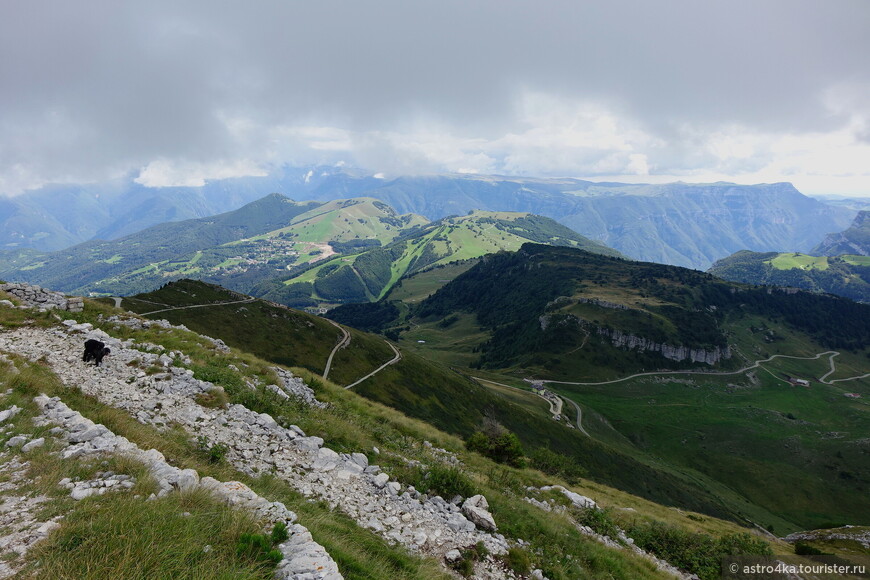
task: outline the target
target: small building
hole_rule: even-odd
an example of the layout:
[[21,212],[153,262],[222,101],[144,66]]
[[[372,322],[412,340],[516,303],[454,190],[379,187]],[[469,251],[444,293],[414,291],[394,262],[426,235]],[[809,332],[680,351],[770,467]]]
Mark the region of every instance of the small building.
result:
[[794,385],[807,387],[811,387],[809,381],[804,379],[795,378],[791,377],[793,378],[789,378],[789,382]]
[[857,393],[844,393],[844,395],[845,397],[854,398],[856,399],[861,398],[861,394]]

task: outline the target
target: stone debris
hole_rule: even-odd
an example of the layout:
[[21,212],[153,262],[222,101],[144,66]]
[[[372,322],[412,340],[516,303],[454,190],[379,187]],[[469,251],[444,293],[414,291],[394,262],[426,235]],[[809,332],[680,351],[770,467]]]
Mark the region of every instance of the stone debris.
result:
[[11,560],[5,559],[0,562],[0,578],[14,577],[23,563],[22,556],[38,542],[48,536],[51,531],[59,526],[58,520],[62,517],[57,516],[47,521],[39,521],[36,515],[41,504],[50,499],[43,495],[34,496],[22,495],[18,492],[19,487],[27,483],[27,475],[28,463],[19,456],[9,456],[7,451],[0,454],[0,471],[4,480],[0,485],[0,493],[2,497],[0,504],[0,553],[13,553],[19,557]]
[[[272,472],[309,498],[321,500],[392,542],[414,551],[444,559],[446,552],[482,543],[492,555],[506,554],[509,544],[499,533],[482,495],[463,512],[460,497],[449,502],[440,497],[429,497],[393,481],[361,453],[340,454],[323,447],[323,439],[307,436],[296,426],[280,427],[270,415],[256,413],[238,404],[225,409],[204,408],[195,402],[196,395],[214,389],[216,385],[194,379],[192,371],[170,365],[177,358],[189,365],[182,353],[168,352],[161,346],[116,339],[87,323],[66,320],[61,328],[42,329],[23,327],[0,334],[0,349],[16,352],[32,360],[45,360],[64,383],[98,398],[101,402],[127,411],[140,422],[162,428],[176,424],[209,444],[224,446],[228,463],[249,475]],[[92,452],[130,452],[135,445],[82,417],[68,431],[69,446],[61,452],[67,456]],[[203,485],[194,471],[170,467],[160,453],[150,449],[153,461],[145,461],[159,477],[162,494],[191,485]],[[284,384],[267,386],[312,405],[325,406],[299,378],[282,369],[276,369]],[[302,561],[317,565],[315,571],[297,573],[300,568],[283,561],[280,567],[294,578],[341,578],[336,566],[332,573],[317,548],[311,546],[312,557]],[[80,350],[83,339],[98,338],[113,349],[101,367],[80,365]],[[174,326],[167,322],[112,316],[105,321],[134,328],[162,327],[189,330],[182,325]],[[514,576],[493,563],[478,562],[475,578],[510,578]],[[449,463],[459,463],[454,455],[430,445],[426,448]],[[167,372],[149,375],[138,368],[161,365]],[[476,515],[477,524],[467,517],[468,512]],[[47,406],[64,405],[56,400]]]
[[0,423],[4,422],[18,414],[22,410],[18,407],[14,405],[13,406],[0,412]]
[[[597,508],[598,506],[594,500],[571,491],[559,485],[553,486],[544,486],[540,488],[540,491],[546,491],[555,490],[560,492],[568,498],[575,507],[582,508]],[[530,491],[536,488],[530,488],[529,487]]]
[[[600,534],[588,526],[575,523],[575,527],[583,534],[611,548],[631,551],[637,555],[652,562],[661,571],[684,580],[697,580],[697,576],[685,573],[681,571],[666,561],[655,556],[636,546],[634,540],[626,535],[624,531],[618,528],[618,533],[616,538]],[[580,509],[600,509],[597,503],[592,499],[569,490],[559,485],[553,486],[544,486],[540,488],[530,487],[525,488],[530,492],[557,490],[570,500],[572,507]],[[524,501],[548,512],[567,513],[566,506],[555,504],[553,500],[543,501],[530,497],[524,497]]]
[[[411,490],[403,491],[401,485],[371,466],[363,467],[358,456],[337,453],[324,447],[320,437],[307,437],[298,429],[280,427],[269,415],[256,413],[240,405],[231,405],[226,409],[201,408],[193,399],[196,394],[214,388],[213,384],[196,380],[187,370],[174,367],[168,373],[146,376],[130,376],[129,361],[150,355],[131,348],[130,341],[119,342],[117,350],[113,347],[111,360],[98,368],[68,363],[66,353],[77,352],[81,336],[93,330],[72,325],[63,330],[22,328],[0,335],[0,348],[15,351],[33,359],[45,357],[65,384],[76,386],[105,403],[125,410],[142,422],[161,427],[172,424],[179,424],[195,437],[203,437],[212,445],[220,444],[227,449],[225,458],[236,468],[252,476],[271,471],[308,497],[326,501],[332,509],[339,509],[355,520],[391,541],[416,551],[442,558],[448,550],[474,545],[481,540],[492,554],[504,554],[509,546],[502,535],[486,532],[496,525],[483,517],[480,530],[457,506],[439,497],[429,498]],[[81,433],[89,438],[94,433]]]
[[278,386],[268,385],[266,388],[281,395],[282,392],[288,397],[292,396],[310,406],[321,408],[327,408],[328,404],[317,400],[314,391],[304,383],[302,379],[294,375],[289,371],[276,367],[271,368],[281,378],[282,384]]
[[80,297],[68,297],[59,292],[55,292],[44,289],[37,285],[33,285],[24,283],[5,283],[0,285],[0,289],[14,296],[23,302],[26,307],[43,309],[47,310],[52,309],[66,310],[72,312],[81,312],[83,309],[83,299]]
[[[16,554],[17,558],[0,560],[0,578],[14,577],[24,563],[21,557],[35,544],[49,535],[52,530],[59,526],[57,522],[62,516],[58,515],[47,521],[39,521],[36,515],[42,503],[48,500],[47,496],[21,492],[20,488],[28,483],[27,474],[29,464],[24,457],[15,453],[18,445],[6,446],[0,453],[0,554]],[[6,420],[22,410],[16,406],[0,411],[0,414],[6,413]],[[17,436],[23,443],[31,436]],[[40,438],[32,441],[31,444],[44,439]],[[6,429],[13,428],[9,424]]]
[[[113,453],[127,456],[146,465],[160,488],[156,498],[175,491],[182,491],[201,486],[233,506],[248,510],[271,523],[284,522],[288,527],[289,539],[277,547],[285,557],[279,564],[275,577],[280,579],[317,580],[339,580],[343,577],[325,549],[314,541],[307,529],[295,522],[297,514],[287,509],[282,502],[269,502],[241,482],[221,482],[210,477],[200,478],[195,470],[178,468],[167,463],[164,456],[154,448],[144,451],[124,437],[116,435],[102,425],[96,424],[67,406],[57,397],[49,398],[43,394],[34,399],[41,410],[45,421],[59,425],[62,430],[59,434],[69,445],[61,452],[64,458],[97,453]],[[131,489],[135,484],[135,479],[128,475],[100,472],[94,480],[83,481],[61,480],[60,485],[70,490],[72,499],[80,500],[109,491]]]
[[58,485],[70,490],[70,494],[73,499],[77,501],[93,495],[102,495],[108,491],[125,491],[131,489],[135,484],[135,479],[131,475],[98,472],[95,479],[83,481],[74,481],[68,478],[62,479]]
[[488,509],[488,503],[485,497],[481,495],[475,495],[465,500],[462,506],[462,513],[473,523],[477,526],[487,530],[495,531],[497,527],[493,518]]
[[783,538],[787,542],[793,543],[799,541],[853,541],[860,544],[866,549],[870,549],[870,530],[865,527],[859,527],[847,525],[839,528],[821,529],[793,533]]

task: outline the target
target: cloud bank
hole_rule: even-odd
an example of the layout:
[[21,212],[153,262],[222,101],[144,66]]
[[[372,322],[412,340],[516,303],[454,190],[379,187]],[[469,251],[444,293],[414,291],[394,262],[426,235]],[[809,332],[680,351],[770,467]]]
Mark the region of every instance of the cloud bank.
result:
[[223,177],[263,174],[273,165],[344,162],[384,173],[461,172],[567,176],[647,182],[728,180],[742,182],[792,181],[807,193],[870,194],[870,35],[866,34],[870,5],[865,0],[842,0],[835,4],[801,0],[706,2],[675,0],[663,3],[628,0],[602,2],[483,0],[472,3],[449,0],[434,2],[321,0],[317,2],[155,2],[132,4],[105,0],[76,5],[38,0],[0,6],[0,193],[11,194],[52,181],[88,182],[131,173],[146,186],[187,185]]

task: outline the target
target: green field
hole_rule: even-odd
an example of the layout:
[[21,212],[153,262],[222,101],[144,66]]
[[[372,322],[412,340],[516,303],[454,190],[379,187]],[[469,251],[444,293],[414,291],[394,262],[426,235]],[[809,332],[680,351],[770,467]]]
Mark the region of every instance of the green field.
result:
[[828,267],[828,258],[825,256],[818,257],[797,253],[781,253],[774,258],[768,261],[774,268],[781,270],[785,270],[797,268],[806,270],[811,269],[826,271]]
[[[778,534],[839,522],[856,524],[870,521],[870,497],[863,490],[870,478],[866,433],[870,432],[870,379],[824,385],[813,379],[829,371],[827,356],[816,361],[774,360],[758,369],[730,377],[679,375],[647,377],[605,385],[549,385],[605,418],[607,423],[588,422],[585,426],[593,435],[618,444],[610,428],[624,438],[622,448],[659,458],[689,472],[699,473],[726,486],[765,510],[747,510],[747,517],[764,526],[772,525]],[[791,386],[784,378],[788,376],[810,379],[811,387]],[[860,393],[861,399],[845,398],[847,392]],[[776,519],[765,519],[764,511],[773,514]]]
[[840,257],[846,262],[853,265],[862,266],[866,267],[870,266],[870,256],[844,255]]

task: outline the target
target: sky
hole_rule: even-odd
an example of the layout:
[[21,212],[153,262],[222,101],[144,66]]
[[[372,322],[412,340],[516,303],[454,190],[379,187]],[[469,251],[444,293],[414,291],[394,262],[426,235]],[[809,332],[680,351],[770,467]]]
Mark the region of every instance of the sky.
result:
[[792,183],[807,194],[870,195],[870,3],[866,0],[535,0],[307,0],[149,2],[0,0],[0,194],[15,195],[50,182],[90,183],[129,175],[148,187],[201,184],[206,180],[267,173],[273,166],[344,163],[388,176],[440,172],[579,177],[595,181]]

